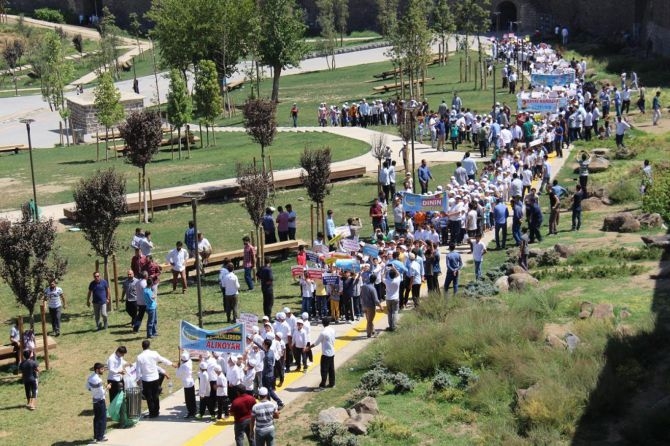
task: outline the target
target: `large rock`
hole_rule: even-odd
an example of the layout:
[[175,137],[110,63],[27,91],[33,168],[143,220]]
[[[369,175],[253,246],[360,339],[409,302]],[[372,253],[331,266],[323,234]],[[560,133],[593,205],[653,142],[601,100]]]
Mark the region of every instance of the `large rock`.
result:
[[587,301],[585,301],[580,304],[580,309],[579,318],[582,319],[586,319],[590,317],[593,312],[594,307],[592,303]]
[[530,248],[529,251],[528,256],[529,260],[531,258],[536,258],[541,256],[544,252],[544,250],[543,249],[535,248]]
[[509,287],[510,289],[519,291],[538,285],[539,281],[531,275],[527,273],[516,273],[510,275],[508,279],[509,281]]
[[564,324],[552,323],[546,323],[543,327],[543,336],[546,338],[552,335],[556,336],[561,339],[566,337],[571,331],[573,323],[569,322]]
[[494,284],[500,292],[508,292],[509,290],[509,285],[508,276],[505,275],[500,277],[496,280]]
[[670,249],[670,235],[661,235],[657,236],[641,236],[642,242],[649,247],[656,247],[666,249]]
[[631,212],[621,212],[605,217],[603,224],[603,230],[611,232],[635,232],[640,230],[640,223]]
[[344,424],[349,417],[349,414],[346,409],[339,407],[330,407],[319,412],[318,421],[319,424],[324,424],[333,423]]
[[353,406],[357,413],[365,413],[374,415],[378,415],[379,413],[378,403],[374,397],[367,396],[358,402]]
[[506,275],[509,276],[513,274],[524,274],[528,272],[524,269],[524,268],[519,265],[515,264],[508,264],[507,270],[506,271]]
[[646,213],[638,216],[637,219],[642,227],[651,228],[660,228],[663,224],[663,220],[659,213]]
[[568,346],[568,344],[560,338],[558,336],[551,334],[545,338],[545,341],[547,345],[553,348],[562,349],[566,349]]
[[347,428],[349,432],[355,435],[367,435],[368,427],[370,423],[373,419],[374,415],[367,413],[359,413],[356,417],[352,417],[347,419],[344,424]]
[[611,155],[611,149],[607,148],[596,148],[591,151],[591,153],[597,157],[601,157],[609,160]]
[[581,205],[583,211],[590,211],[599,210],[605,207],[605,204],[603,203],[601,198],[595,197],[590,197],[582,200]]
[[593,319],[610,319],[614,317],[614,309],[612,304],[608,303],[598,303],[594,308],[592,315]]
[[555,245],[554,246],[554,251],[558,253],[561,258],[566,258],[575,253],[575,249],[572,247],[567,245],[561,244],[557,244]]
[[606,171],[610,167],[610,163],[605,157],[599,156],[594,156],[591,160],[588,168],[590,173],[597,173]]

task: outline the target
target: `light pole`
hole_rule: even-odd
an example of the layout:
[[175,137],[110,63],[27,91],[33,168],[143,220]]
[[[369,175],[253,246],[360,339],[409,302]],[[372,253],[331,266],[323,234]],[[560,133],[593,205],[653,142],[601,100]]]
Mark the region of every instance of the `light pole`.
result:
[[198,237],[197,220],[197,201],[205,197],[205,193],[200,191],[190,191],[182,194],[183,197],[191,199],[196,247],[195,265],[196,271],[196,283],[198,307],[198,324],[201,329],[203,327],[202,318],[202,306],[201,283],[200,256],[199,256],[197,235]]
[[30,124],[36,120],[28,118],[29,119],[21,119],[20,122],[26,125],[27,134],[28,138],[29,154],[31,174],[32,187],[33,191],[33,201],[35,212],[35,219],[38,220],[39,219],[38,210],[36,188],[33,158],[32,150],[31,135],[31,131]]
[[416,106],[409,106],[404,109],[410,113],[410,121],[411,129],[410,133],[411,137],[412,166],[412,192],[415,193],[416,189],[416,177],[415,154],[415,148],[414,144],[415,136],[415,130],[414,113],[416,109]]
[[492,68],[493,80],[493,107],[495,107],[496,101],[496,66],[495,59],[491,58],[486,61],[491,64]]

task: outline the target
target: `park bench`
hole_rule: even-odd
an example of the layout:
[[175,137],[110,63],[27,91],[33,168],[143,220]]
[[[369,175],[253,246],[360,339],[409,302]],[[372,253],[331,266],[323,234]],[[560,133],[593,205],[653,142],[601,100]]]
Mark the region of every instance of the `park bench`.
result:
[[238,79],[238,80],[227,82],[224,87],[223,90],[228,92],[233,91],[242,87],[244,83],[244,79]]
[[[11,345],[4,345],[0,347],[0,360],[10,359],[14,359],[13,346]],[[43,352],[44,348],[43,340],[42,336],[36,336],[36,353],[40,353]],[[49,350],[55,349],[57,347],[57,343],[55,339],[51,336],[47,336],[47,343]]]
[[6,153],[13,152],[14,154],[18,154],[20,150],[25,150],[27,149],[24,144],[20,144],[16,145],[12,145],[0,146],[0,153]]
[[[390,90],[395,90],[401,88],[401,83],[396,83],[394,84],[385,84],[377,87],[373,87],[373,91],[378,92],[386,93]],[[410,81],[404,81],[402,84],[406,87],[409,85]],[[433,77],[431,78],[425,78],[425,82],[436,79]],[[420,85],[424,83],[423,79],[416,80]]]
[[[209,257],[206,271],[210,271],[215,267],[231,261],[237,270],[243,260],[244,254],[243,248],[235,250],[213,253]],[[307,244],[301,240],[289,240],[270,244],[266,244],[264,248],[265,255],[278,254],[286,250],[297,250],[299,246]],[[195,258],[189,258],[186,263],[187,275],[191,271],[195,270]],[[171,265],[168,263],[161,263],[162,272],[171,272]]]
[[[366,174],[366,170],[365,166],[352,167],[338,168],[331,170],[330,179],[331,182],[338,181],[362,177]],[[302,186],[302,181],[299,176],[297,177],[287,178],[275,181],[274,184],[275,189],[281,189]]]

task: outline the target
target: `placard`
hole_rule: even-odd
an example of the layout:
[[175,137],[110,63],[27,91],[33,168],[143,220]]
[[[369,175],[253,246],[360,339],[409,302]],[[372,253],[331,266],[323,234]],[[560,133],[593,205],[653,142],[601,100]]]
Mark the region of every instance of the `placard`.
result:
[[258,317],[256,314],[248,313],[241,313],[237,319],[237,320],[245,325],[245,330],[250,333],[254,332],[253,331],[253,327],[258,325]]
[[211,351],[240,354],[244,352],[245,342],[245,324],[239,323],[219,329],[213,330],[206,330],[182,320],[180,326],[180,347],[189,351]]
[[322,278],[323,280],[324,285],[337,285],[339,282],[339,277],[337,274],[329,273],[324,273]]
[[324,272],[324,270],[320,269],[309,269],[306,271],[309,278],[314,280],[321,279],[322,279]]
[[366,244],[362,249],[362,253],[366,256],[373,257],[378,257],[379,255],[379,250],[377,246],[375,245],[370,244]]
[[343,239],[342,242],[342,246],[345,251],[350,252],[358,252],[360,248],[360,246],[358,240],[354,239]]
[[438,193],[431,195],[424,195],[409,193],[403,193],[403,209],[407,212],[416,212],[430,210],[447,211],[448,196],[444,193]]
[[300,265],[296,265],[291,268],[291,273],[293,277],[298,277],[303,275],[304,271],[304,267]]

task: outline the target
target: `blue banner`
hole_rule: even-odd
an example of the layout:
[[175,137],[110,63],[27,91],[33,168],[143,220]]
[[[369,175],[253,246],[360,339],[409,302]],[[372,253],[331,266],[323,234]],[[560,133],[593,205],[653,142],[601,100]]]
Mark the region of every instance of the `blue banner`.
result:
[[560,86],[567,85],[575,83],[575,71],[566,73],[558,74],[531,73],[531,85],[536,86],[543,86],[547,87]]
[[328,273],[324,273],[323,276],[322,280],[324,285],[337,285],[339,282],[339,276],[336,274]]
[[360,272],[361,266],[360,268],[360,264],[357,260],[351,259],[340,259],[336,261],[335,266],[340,269],[346,271]]
[[366,244],[362,249],[362,253],[372,258],[378,257],[379,255],[379,249],[374,245],[370,244]]
[[447,206],[448,198],[446,194],[441,192],[433,195],[424,195],[409,193],[403,193],[403,209],[407,212],[416,212],[430,210],[447,211]]
[[306,251],[306,256],[307,260],[314,263],[318,263],[319,261],[319,255],[316,253],[312,251]]
[[180,327],[180,347],[189,351],[211,351],[240,354],[244,353],[245,341],[245,328],[243,323],[233,325],[216,330],[206,330],[182,320]]

